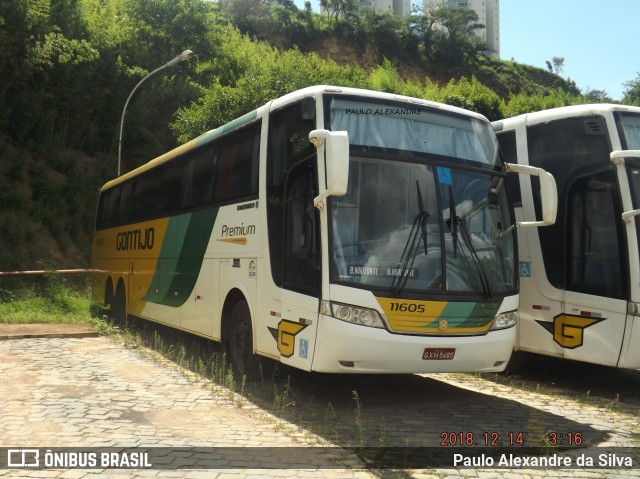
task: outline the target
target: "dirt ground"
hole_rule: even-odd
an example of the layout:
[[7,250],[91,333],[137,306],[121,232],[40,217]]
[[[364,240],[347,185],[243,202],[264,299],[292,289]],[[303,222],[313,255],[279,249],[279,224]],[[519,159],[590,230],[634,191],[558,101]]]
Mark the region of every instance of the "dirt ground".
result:
[[10,324],[0,323],[0,339],[7,339],[33,337],[81,337],[96,336],[100,335],[89,326],[82,324],[54,324],[46,323],[24,324]]

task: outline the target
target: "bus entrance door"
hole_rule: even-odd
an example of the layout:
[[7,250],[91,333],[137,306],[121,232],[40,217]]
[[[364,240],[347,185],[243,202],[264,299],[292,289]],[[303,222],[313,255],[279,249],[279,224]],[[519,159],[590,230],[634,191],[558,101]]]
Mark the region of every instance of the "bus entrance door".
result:
[[618,366],[623,337],[625,333],[625,324],[627,313],[627,301],[603,297],[599,297],[567,291],[565,295],[564,313],[555,317],[553,323],[553,333],[554,341],[564,348],[564,358],[611,366]]

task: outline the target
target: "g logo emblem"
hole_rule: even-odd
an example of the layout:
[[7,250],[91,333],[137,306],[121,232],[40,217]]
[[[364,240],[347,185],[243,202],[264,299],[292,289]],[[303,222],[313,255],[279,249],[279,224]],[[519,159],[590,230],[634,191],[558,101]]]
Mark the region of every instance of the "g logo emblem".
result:
[[584,340],[584,331],[585,329],[606,319],[605,318],[581,316],[566,314],[561,314],[553,317],[553,322],[543,321],[535,321],[550,332],[553,336],[554,341],[562,347],[568,349],[575,349],[583,346]]
[[283,320],[278,324],[277,339],[277,345],[279,351],[283,357],[288,358],[294,354],[295,346],[295,336],[308,326],[305,324],[301,324],[291,321]]
[[554,327],[553,336],[555,341],[561,346],[568,349],[574,349],[582,346],[584,339],[584,330],[602,320],[601,318],[584,317],[569,315],[559,315],[554,318]]
[[445,331],[448,327],[448,323],[446,320],[442,319],[439,321],[438,330],[443,331]]

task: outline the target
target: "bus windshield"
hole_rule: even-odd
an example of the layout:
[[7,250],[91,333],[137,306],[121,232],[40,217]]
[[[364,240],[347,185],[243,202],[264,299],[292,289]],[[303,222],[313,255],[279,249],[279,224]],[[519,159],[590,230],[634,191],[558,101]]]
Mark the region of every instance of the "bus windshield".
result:
[[497,141],[489,123],[476,118],[448,113],[416,104],[379,102],[363,99],[345,99],[338,96],[329,99],[329,110],[331,129],[335,131],[348,130],[350,144],[376,148],[392,149],[406,153],[424,153],[471,161],[489,165],[499,170],[503,167],[498,152]]
[[[374,290],[384,290],[394,294],[407,293],[415,295],[457,292],[486,298],[513,292],[516,288],[513,220],[505,189],[505,178],[492,168],[500,161],[489,125],[479,121],[472,127],[469,119],[425,110],[420,114],[401,110],[407,106],[374,105],[369,100],[363,108],[349,101],[349,109],[365,109],[375,112],[376,108],[394,110],[391,114],[360,114],[359,120],[351,125],[346,106],[331,110],[331,129],[336,130],[347,129],[352,147],[348,190],[346,196],[330,198],[330,221],[331,281]],[[415,128],[411,115],[422,117],[414,134],[406,134],[404,127]],[[355,147],[360,144],[372,146],[385,145],[384,152]],[[404,148],[422,153],[406,159]],[[469,162],[459,160],[472,160],[485,168],[468,168]],[[449,141],[441,139],[447,130]],[[333,100],[334,104],[347,102]]]
[[[621,112],[618,117],[618,121],[623,148],[627,150],[640,150],[640,115],[636,113],[631,113]],[[633,200],[633,207],[637,209],[640,208],[640,158],[630,158],[625,162],[629,175],[630,183]]]
[[620,132],[623,141],[624,149],[631,150],[640,150],[640,115],[636,113],[624,113],[620,112],[619,117]]

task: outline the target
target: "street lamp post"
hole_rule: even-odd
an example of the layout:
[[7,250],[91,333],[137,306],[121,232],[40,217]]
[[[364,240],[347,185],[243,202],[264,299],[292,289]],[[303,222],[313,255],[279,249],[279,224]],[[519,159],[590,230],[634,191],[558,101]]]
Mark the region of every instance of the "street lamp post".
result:
[[122,113],[119,136],[117,176],[120,176],[121,172],[121,154],[122,144],[123,128],[125,113],[129,102],[137,88],[148,78],[167,67],[171,67],[183,61],[189,60],[194,54],[191,50],[185,50],[163,65],[150,72],[138,82],[129,95],[125,103]]

